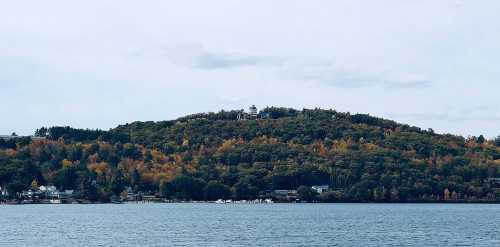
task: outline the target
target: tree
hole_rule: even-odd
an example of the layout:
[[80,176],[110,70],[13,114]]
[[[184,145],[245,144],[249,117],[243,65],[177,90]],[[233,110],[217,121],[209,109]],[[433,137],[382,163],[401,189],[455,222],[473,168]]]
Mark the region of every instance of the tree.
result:
[[119,170],[117,170],[111,180],[110,185],[110,189],[114,194],[115,195],[120,195],[121,192],[125,189],[126,183],[123,176],[121,171]]
[[7,190],[11,193],[13,194],[21,192],[25,189],[26,189],[26,187],[22,182],[18,180],[15,180],[11,182],[7,185]]
[[162,179],[160,182],[159,187],[159,192],[161,197],[166,198],[168,197],[168,182],[166,180]]
[[317,199],[318,194],[316,191],[309,187],[305,186],[300,186],[297,190],[298,198],[303,201],[309,202],[314,201]]
[[450,192],[447,187],[446,189],[445,187],[445,189],[443,193],[443,197],[445,201],[451,200],[450,199]]
[[205,190],[205,198],[210,201],[212,201],[220,199],[226,199],[230,198],[231,194],[230,188],[227,186],[218,181],[212,180],[213,181],[209,181],[207,185],[204,190]]
[[171,198],[175,199],[190,200],[203,200],[203,190],[205,186],[205,182],[203,180],[186,175],[180,175],[165,185],[164,194]]
[[142,156],[142,154],[136,145],[132,144],[125,144],[124,146],[123,155],[128,158],[133,159],[140,159]]
[[477,139],[477,143],[482,144],[485,142],[485,137],[482,135],[480,135]]
[[48,129],[46,127],[42,127],[42,128],[36,130],[35,132],[35,136],[40,137],[44,137],[48,135]]
[[31,188],[36,189],[38,188],[38,182],[35,178],[31,183]]
[[141,175],[138,170],[134,168],[131,173],[130,176],[130,184],[133,188],[134,187],[140,188],[141,184]]
[[488,142],[481,136],[467,139],[460,136],[438,134],[420,128],[362,114],[339,113],[334,110],[306,109],[300,111],[284,108],[267,108],[260,113],[263,118],[253,121],[237,121],[238,111],[196,114],[175,120],[155,122],[134,122],[106,131],[63,127],[39,128],[35,134],[41,136],[49,134],[44,141],[32,141],[31,137],[17,138],[8,137],[0,139],[0,186],[18,191],[29,189],[33,179],[40,184],[54,184],[63,189],[80,188],[85,199],[107,201],[114,193],[118,194],[126,185],[138,192],[160,194],[165,197],[184,200],[213,200],[229,197],[229,189],[235,199],[256,199],[261,191],[267,195],[273,190],[291,190],[303,185],[300,198],[304,200],[316,200],[305,186],[328,183],[332,188],[331,193],[322,193],[319,199],[325,201],[385,202],[436,201],[443,199],[445,187],[449,189],[449,199],[458,198],[481,201],[492,200],[499,196],[485,179],[500,177],[500,137]]
[[55,182],[57,186],[61,187],[64,189],[73,189],[77,187],[78,176],[77,175],[76,170],[73,166],[68,168],[64,168],[58,171],[57,174]]
[[258,188],[255,187],[251,185],[244,181],[240,181],[234,185],[234,195],[235,199],[240,200],[247,200],[254,199],[257,197],[258,193]]

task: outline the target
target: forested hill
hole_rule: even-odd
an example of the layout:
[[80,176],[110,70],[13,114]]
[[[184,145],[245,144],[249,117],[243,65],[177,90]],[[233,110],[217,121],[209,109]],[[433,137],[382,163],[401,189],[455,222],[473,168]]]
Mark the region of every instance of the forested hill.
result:
[[[299,197],[324,201],[387,202],[430,201],[500,201],[500,193],[494,178],[500,178],[500,139],[486,140],[483,136],[466,138],[460,136],[436,134],[432,131],[362,114],[355,115],[328,110],[299,110],[272,107],[260,111],[256,116],[237,111],[190,115],[176,120],[159,122],[134,122],[107,131],[74,129],[69,127],[42,128],[36,131],[37,136],[46,136],[47,140],[33,140],[29,138],[0,139],[0,186],[12,192],[18,192],[42,184],[80,191],[82,197],[91,200],[107,201],[112,195],[121,195],[128,186],[134,191],[166,198],[187,200],[252,199],[267,196],[274,190],[299,190]],[[330,191],[317,195],[306,189],[314,185],[328,185]]]

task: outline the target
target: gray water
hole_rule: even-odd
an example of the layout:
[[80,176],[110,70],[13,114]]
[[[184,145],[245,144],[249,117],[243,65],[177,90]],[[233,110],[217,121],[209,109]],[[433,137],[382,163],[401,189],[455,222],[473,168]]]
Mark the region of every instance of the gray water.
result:
[[126,204],[120,205],[107,204],[103,205],[22,205],[16,206],[0,205],[0,246],[198,246],[500,246],[500,205],[470,204],[262,204],[258,205],[210,204]]

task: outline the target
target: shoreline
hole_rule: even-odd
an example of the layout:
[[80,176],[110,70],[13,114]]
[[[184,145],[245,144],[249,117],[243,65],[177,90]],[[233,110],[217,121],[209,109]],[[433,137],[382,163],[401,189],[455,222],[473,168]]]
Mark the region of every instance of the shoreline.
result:
[[34,203],[12,202],[0,202],[0,206],[3,205],[97,205],[112,204],[116,205],[125,204],[218,204],[225,205],[223,204],[234,205],[246,205],[269,204],[392,204],[396,205],[401,204],[500,204],[500,201],[495,202],[491,201],[475,201],[459,202],[455,201],[451,202],[442,201],[438,202],[350,202],[346,201],[342,202],[235,202],[219,203],[215,201],[173,201],[169,202],[157,201],[128,201],[124,202],[93,202],[71,203]]

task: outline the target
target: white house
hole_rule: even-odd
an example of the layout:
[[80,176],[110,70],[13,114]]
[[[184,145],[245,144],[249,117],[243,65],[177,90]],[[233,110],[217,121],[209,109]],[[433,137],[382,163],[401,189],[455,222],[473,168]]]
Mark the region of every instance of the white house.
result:
[[317,192],[319,194],[321,194],[328,191],[329,190],[329,186],[327,185],[323,185],[319,186],[312,186],[311,188]]

